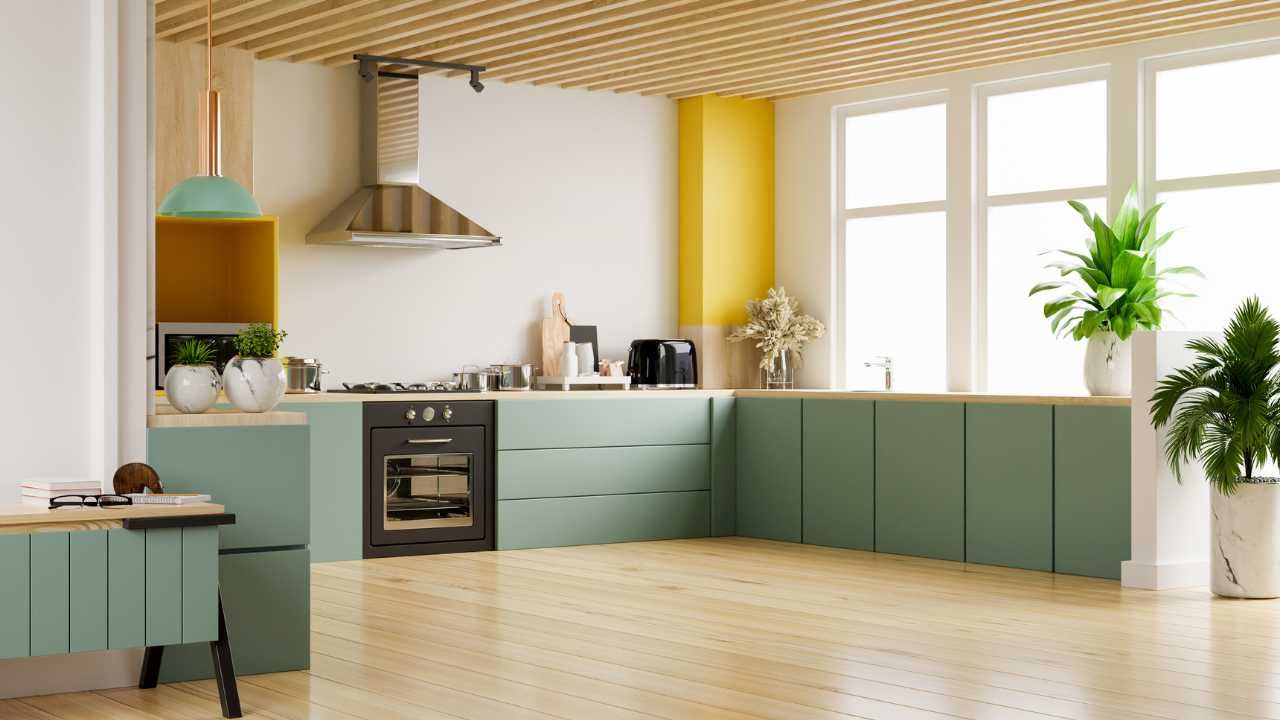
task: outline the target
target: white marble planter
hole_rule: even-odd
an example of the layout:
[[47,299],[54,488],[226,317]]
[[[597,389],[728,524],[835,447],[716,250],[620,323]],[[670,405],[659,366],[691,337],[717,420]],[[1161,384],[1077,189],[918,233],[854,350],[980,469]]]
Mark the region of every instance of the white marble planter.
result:
[[284,397],[287,386],[286,372],[279,358],[241,358],[237,356],[227,363],[223,373],[223,384],[227,397],[236,407],[245,412],[266,412],[275,407]]
[[1213,491],[1211,501],[1212,516],[1211,521],[1211,589],[1216,595],[1238,598],[1280,598],[1280,479],[1269,478],[1241,485],[1234,495],[1229,496]]
[[210,365],[173,365],[166,374],[164,385],[166,396],[169,404],[180,412],[186,414],[196,414],[205,412],[215,404],[220,386],[219,377],[215,368]]
[[1085,358],[1084,372],[1086,387],[1092,396],[1128,396],[1131,391],[1131,340],[1122,340],[1113,332],[1098,332],[1088,339]]

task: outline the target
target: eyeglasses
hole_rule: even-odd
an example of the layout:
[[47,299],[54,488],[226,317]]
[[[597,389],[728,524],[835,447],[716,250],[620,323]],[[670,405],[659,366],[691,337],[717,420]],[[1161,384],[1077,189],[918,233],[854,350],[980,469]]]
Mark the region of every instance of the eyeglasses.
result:
[[133,505],[132,498],[120,495],[107,494],[109,495],[63,495],[52,498],[49,502],[49,509],[54,509],[68,507],[111,507]]

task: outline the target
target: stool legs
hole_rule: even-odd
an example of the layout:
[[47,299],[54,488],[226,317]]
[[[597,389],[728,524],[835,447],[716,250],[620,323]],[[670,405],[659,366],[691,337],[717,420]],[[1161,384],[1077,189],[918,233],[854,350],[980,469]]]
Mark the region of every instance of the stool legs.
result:
[[242,714],[231,648],[229,642],[221,598],[219,592],[218,611],[218,640],[210,642],[210,648],[223,716],[227,718],[241,718]]

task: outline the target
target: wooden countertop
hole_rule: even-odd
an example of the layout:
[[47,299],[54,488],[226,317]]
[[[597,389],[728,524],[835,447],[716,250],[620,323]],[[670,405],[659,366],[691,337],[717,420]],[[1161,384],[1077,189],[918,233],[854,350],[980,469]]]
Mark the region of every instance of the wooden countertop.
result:
[[734,391],[735,397],[869,400],[886,401],[937,402],[986,403],[1013,404],[1127,407],[1132,403],[1129,396],[1071,396],[949,392],[931,393],[831,390],[765,390],[743,389]]
[[225,512],[224,506],[216,503],[196,503],[182,506],[150,505],[134,505],[115,508],[62,508],[55,510],[23,504],[0,504],[0,534],[7,534],[36,532],[119,528],[125,518],[160,517],[173,517],[197,515],[220,514]]
[[148,417],[148,428],[179,428],[257,426],[308,425],[308,418],[304,412],[273,411],[262,413],[247,413],[231,410],[214,409],[198,414],[182,414],[157,398],[156,414]]

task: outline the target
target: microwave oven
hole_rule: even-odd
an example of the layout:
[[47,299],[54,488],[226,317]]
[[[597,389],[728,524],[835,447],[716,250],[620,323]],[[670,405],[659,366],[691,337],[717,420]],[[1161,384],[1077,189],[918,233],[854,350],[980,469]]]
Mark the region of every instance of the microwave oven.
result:
[[155,385],[156,390],[163,390],[165,377],[169,369],[174,363],[175,354],[179,345],[186,340],[193,339],[209,342],[214,348],[216,368],[221,376],[226,364],[236,355],[234,339],[238,333],[249,327],[250,323],[158,323],[156,327],[156,343],[157,355]]

